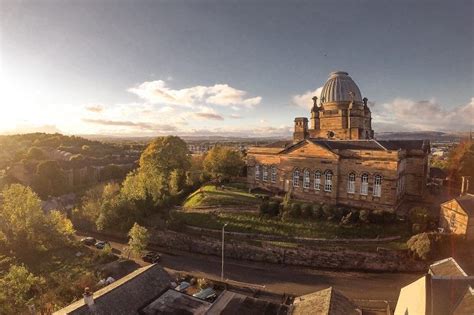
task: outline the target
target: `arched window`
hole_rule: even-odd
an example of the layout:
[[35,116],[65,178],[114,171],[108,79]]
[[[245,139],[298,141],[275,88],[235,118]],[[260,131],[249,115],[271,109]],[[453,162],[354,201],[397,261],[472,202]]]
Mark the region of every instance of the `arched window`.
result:
[[271,169],[271,182],[275,183],[276,182],[277,174],[277,170],[276,166],[272,166]]
[[300,173],[298,169],[295,169],[293,173],[293,187],[299,187],[299,179]]
[[316,171],[314,177],[314,188],[316,191],[320,191],[321,185],[321,173],[320,171]]
[[369,178],[368,174],[363,174],[361,177],[361,185],[360,194],[363,195],[368,195],[368,178]]
[[257,164],[255,167],[255,179],[258,180],[260,179],[260,165]]
[[331,192],[332,190],[332,181],[333,173],[330,171],[326,171],[325,176],[324,190],[327,192]]
[[355,181],[356,175],[354,173],[350,173],[348,177],[348,183],[347,192],[350,193],[355,193]]
[[263,181],[268,181],[268,168],[265,164],[263,167]]
[[380,175],[376,175],[374,178],[374,186],[373,195],[377,197],[379,197],[381,196],[381,192],[382,178]]
[[303,188],[308,189],[310,186],[310,174],[309,170],[305,169],[303,175]]

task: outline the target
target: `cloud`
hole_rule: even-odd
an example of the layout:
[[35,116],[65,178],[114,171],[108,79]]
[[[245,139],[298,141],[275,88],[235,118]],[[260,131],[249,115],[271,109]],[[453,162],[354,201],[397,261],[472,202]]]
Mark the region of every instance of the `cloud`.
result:
[[384,129],[383,131],[407,130],[408,131],[434,130],[445,131],[458,131],[470,129],[474,122],[474,96],[467,104],[454,107],[448,107],[437,102],[436,99],[415,101],[410,99],[398,98],[389,103],[382,104],[374,109],[373,114],[374,125]]
[[315,95],[319,99],[323,87],[322,86],[312,91],[306,91],[305,93],[301,94],[294,95],[292,98],[292,102],[296,105],[307,109],[311,109],[313,105],[313,101],[312,99]]
[[15,128],[10,129],[1,131],[1,134],[15,134],[36,133],[45,133],[52,134],[57,133],[61,133],[63,132],[54,125],[37,125],[26,123],[20,123],[22,124],[17,124]]
[[152,104],[161,104],[183,106],[192,108],[201,105],[210,105],[240,107],[245,107],[250,108],[259,104],[263,98],[259,96],[250,98],[246,98],[247,92],[232,87],[227,84],[216,84],[212,86],[196,86],[180,89],[171,89],[164,80],[157,80],[155,81],[147,81],[127,90],[134,94]]
[[90,106],[86,106],[85,109],[90,112],[97,113],[99,113],[103,111],[105,109],[100,105],[88,105]]
[[219,114],[207,113],[198,112],[198,113],[193,114],[199,118],[203,118],[209,120],[224,120],[224,118],[220,115]]
[[237,114],[233,114],[229,115],[230,118],[235,119],[242,119],[243,117],[241,115]]
[[147,130],[171,131],[176,131],[176,127],[171,125],[166,125],[154,124],[146,122],[121,121],[114,120],[96,119],[83,118],[82,121],[88,123],[102,125],[106,126],[127,127],[142,129]]

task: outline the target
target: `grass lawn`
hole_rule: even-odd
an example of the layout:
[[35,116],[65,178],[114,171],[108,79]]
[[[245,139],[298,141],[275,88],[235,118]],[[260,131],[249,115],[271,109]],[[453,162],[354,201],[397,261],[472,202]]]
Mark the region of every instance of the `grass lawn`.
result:
[[185,208],[190,209],[199,207],[218,206],[246,206],[259,204],[259,200],[252,194],[246,192],[245,186],[239,185],[225,185],[224,189],[217,188],[213,185],[204,185],[187,197],[183,205]]
[[176,212],[177,217],[181,218],[185,224],[198,227],[212,229],[221,229],[224,223],[228,223],[226,230],[229,231],[251,233],[267,234],[291,237],[333,238],[370,238],[395,236],[408,237],[410,234],[409,226],[405,223],[381,224],[362,224],[346,226],[341,226],[337,223],[325,221],[319,221],[304,219],[295,219],[291,221],[282,221],[277,218],[273,219],[265,218],[261,218],[257,213],[237,213],[231,212],[209,213],[185,212]]

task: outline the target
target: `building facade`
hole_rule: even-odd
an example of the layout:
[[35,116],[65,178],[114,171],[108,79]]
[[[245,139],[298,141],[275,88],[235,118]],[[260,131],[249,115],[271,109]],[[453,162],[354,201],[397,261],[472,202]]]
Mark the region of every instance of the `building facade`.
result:
[[396,210],[404,199],[409,198],[418,199],[424,195],[428,170],[428,157],[430,150],[430,142],[423,140],[399,140],[376,141],[371,125],[371,115],[367,98],[362,98],[358,87],[346,72],[332,72],[323,88],[319,102],[317,97],[313,97],[313,107],[311,111],[311,129],[307,117],[296,117],[292,141],[281,141],[266,146],[249,148],[247,158],[247,179],[251,188],[260,188],[276,193],[291,192],[293,198],[315,202],[322,202],[335,205],[337,204],[366,209]]

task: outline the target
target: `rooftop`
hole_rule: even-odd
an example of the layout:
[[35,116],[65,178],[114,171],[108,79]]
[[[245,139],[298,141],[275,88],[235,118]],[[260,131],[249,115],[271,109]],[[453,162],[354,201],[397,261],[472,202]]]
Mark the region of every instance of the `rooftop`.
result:
[[329,288],[305,295],[296,298],[293,305],[294,307],[292,314],[295,315],[316,314],[325,315],[333,315],[344,314],[349,315],[353,314],[356,315],[360,314],[360,311],[354,303],[352,302],[340,292],[331,287]]
[[451,257],[445,259],[437,261],[430,265],[429,270],[430,273],[435,276],[458,277],[466,277],[467,275],[464,271],[459,265],[456,261],[456,260]]

